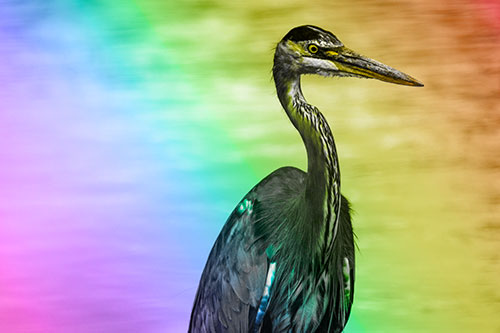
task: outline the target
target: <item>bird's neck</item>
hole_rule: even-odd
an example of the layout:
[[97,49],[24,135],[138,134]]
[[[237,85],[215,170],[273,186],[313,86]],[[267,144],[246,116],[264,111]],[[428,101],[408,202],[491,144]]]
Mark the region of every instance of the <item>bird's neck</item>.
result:
[[325,236],[319,237],[324,240],[323,246],[328,246],[332,243],[336,233],[338,216],[340,212],[340,176],[338,160],[334,139],[327,121],[317,108],[307,103],[302,93],[300,85],[300,74],[291,74],[275,65],[273,73],[279,99],[295,128],[299,131],[307,151],[308,164],[307,177],[303,200],[307,211],[305,215],[313,221],[306,221],[323,227],[317,230]]

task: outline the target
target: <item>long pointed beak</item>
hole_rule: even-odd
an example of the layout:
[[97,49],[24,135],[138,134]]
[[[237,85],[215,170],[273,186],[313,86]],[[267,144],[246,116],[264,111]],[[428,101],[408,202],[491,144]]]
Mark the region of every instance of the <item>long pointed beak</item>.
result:
[[326,51],[325,54],[326,59],[332,61],[338,69],[340,71],[346,73],[368,78],[372,78],[387,82],[404,85],[413,86],[425,86],[421,82],[406,74],[372,59],[365,57],[345,47],[343,47],[332,51]]

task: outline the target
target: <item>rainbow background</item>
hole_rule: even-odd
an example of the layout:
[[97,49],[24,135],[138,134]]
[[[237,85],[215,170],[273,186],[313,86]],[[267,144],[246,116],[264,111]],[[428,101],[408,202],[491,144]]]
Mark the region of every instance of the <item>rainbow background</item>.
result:
[[500,100],[500,4],[494,0],[277,1],[72,1],[0,1],[0,332],[185,332],[197,284],[208,253],[230,210],[254,184],[281,165],[307,166],[301,139],[287,120],[276,98],[270,71],[274,44],[293,26],[312,23],[334,32],[349,47],[408,73],[424,82],[426,88],[416,89],[369,80],[304,78],[304,95],[324,112],[334,132],[340,157],[343,193],[353,202],[355,230],[358,238],[357,277],[354,308],[346,332],[500,332]]

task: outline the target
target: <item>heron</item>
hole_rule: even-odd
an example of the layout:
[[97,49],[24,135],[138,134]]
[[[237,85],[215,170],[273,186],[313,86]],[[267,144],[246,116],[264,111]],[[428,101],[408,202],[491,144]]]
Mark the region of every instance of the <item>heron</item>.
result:
[[335,77],[371,78],[392,83],[410,86],[424,86],[421,82],[402,72],[350,50],[333,33],[311,25],[292,28],[278,43],[274,55],[273,76],[279,100],[284,110],[301,137],[307,151],[307,173],[295,167],[282,167],[271,173],[250,190],[236,206],[223,227],[210,253],[200,281],[190,319],[189,332],[341,332],[347,323],[353,302],[355,273],[355,248],[349,201],[341,194],[339,162],[333,135],[326,119],[318,109],[306,101],[301,89],[301,76],[307,74]]

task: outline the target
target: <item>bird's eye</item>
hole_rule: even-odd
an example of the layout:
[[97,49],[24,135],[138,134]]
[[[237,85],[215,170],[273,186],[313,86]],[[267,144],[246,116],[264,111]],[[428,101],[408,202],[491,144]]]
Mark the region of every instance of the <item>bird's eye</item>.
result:
[[311,43],[308,47],[308,50],[312,53],[314,54],[315,53],[318,51],[318,47],[316,45],[312,44]]

